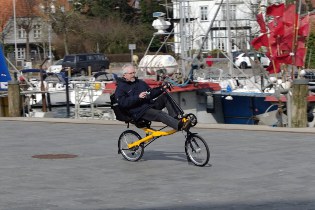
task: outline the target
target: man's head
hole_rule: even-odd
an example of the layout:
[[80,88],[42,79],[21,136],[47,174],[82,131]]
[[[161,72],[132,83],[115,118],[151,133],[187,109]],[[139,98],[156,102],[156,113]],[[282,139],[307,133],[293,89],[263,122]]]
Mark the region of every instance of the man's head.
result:
[[136,71],[133,65],[131,64],[125,64],[122,68],[123,79],[124,77],[126,81],[134,82],[135,81],[135,77]]

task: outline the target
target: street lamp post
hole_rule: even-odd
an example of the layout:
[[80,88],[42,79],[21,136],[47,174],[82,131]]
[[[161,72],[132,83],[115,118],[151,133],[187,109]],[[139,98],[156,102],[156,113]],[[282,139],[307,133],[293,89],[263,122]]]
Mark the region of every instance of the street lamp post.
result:
[[49,60],[47,61],[49,61],[49,65],[52,65],[52,53],[51,38],[51,27],[52,29],[51,24],[51,23],[49,20],[48,31],[48,41],[49,49],[48,56]]
[[15,49],[15,65],[17,66],[18,53],[17,46],[17,33],[16,18],[16,0],[13,0],[13,10],[14,18],[13,16],[14,20],[14,33]]
[[47,22],[48,28],[47,27],[48,37],[48,64],[51,65],[52,65],[52,57],[53,59],[52,52],[52,31],[51,14],[55,14],[55,8],[54,4],[50,3],[46,0],[46,5],[41,5],[41,8],[43,12],[48,13],[48,17],[49,17]]

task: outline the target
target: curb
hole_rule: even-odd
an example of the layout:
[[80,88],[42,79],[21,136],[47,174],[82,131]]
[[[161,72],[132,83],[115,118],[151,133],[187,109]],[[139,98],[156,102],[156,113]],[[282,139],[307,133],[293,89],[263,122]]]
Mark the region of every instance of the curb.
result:
[[[258,131],[279,132],[300,133],[304,133],[315,134],[315,129],[310,127],[302,128],[275,127],[268,126],[262,125],[251,125],[231,124],[197,124],[195,128],[206,129],[210,129],[233,130],[237,130]],[[106,120],[84,119],[80,119],[58,118],[39,118],[17,117],[0,117],[0,121],[10,121],[33,122],[39,122],[58,123],[62,123],[85,124],[89,124],[112,125],[118,125],[127,126],[124,122],[113,120]],[[153,122],[153,126],[162,127],[163,123]]]

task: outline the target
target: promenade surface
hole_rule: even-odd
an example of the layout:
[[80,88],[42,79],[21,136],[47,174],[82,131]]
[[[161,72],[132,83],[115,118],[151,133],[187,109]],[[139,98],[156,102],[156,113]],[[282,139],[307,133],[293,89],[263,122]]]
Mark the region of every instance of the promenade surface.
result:
[[[234,209],[246,209],[250,210],[271,209],[315,209],[315,143],[314,128],[296,129],[274,128],[263,126],[221,125],[200,125],[193,129],[206,139],[210,147],[211,153],[210,165],[202,168],[188,164],[185,157],[183,136],[180,132],[158,140],[146,148],[142,161],[134,163],[123,160],[121,155],[117,155],[117,138],[126,126],[115,121],[103,121],[59,119],[0,118],[0,178],[1,182],[0,195],[0,210],[59,210],[152,209],[172,210],[199,209],[215,209],[219,210]],[[39,159],[31,157],[39,154],[72,154],[78,157],[67,159]]]

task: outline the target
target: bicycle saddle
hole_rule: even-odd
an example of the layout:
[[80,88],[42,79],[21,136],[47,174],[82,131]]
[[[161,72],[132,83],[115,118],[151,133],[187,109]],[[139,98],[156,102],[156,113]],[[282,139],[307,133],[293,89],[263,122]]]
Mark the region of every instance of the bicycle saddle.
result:
[[152,122],[144,119],[140,119],[136,121],[133,120],[129,122],[132,124],[133,124],[138,128],[143,128],[145,127],[150,128],[151,123]]

